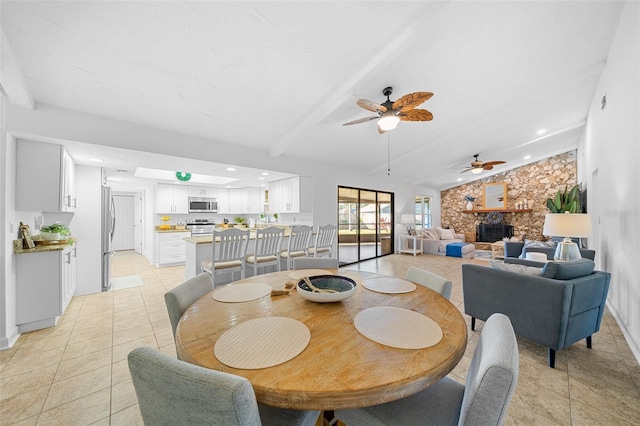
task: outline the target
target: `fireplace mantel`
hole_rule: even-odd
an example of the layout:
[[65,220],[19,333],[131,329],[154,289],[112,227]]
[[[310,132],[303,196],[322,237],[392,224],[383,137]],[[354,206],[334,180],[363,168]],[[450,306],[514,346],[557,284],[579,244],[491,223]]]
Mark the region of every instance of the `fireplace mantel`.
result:
[[464,210],[461,212],[466,213],[473,213],[471,214],[484,213],[496,212],[503,213],[529,213],[533,211],[532,209],[503,209],[499,210],[493,209],[475,209],[473,210]]

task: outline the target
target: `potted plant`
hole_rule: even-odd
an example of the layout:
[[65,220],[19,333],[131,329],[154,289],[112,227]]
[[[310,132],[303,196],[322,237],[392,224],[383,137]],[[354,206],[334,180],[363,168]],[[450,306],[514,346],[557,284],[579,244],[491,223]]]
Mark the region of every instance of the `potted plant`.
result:
[[580,203],[581,193],[579,185],[576,185],[569,190],[567,185],[564,190],[558,190],[554,198],[547,198],[546,205],[551,213],[562,213],[566,212],[573,213],[582,213],[582,207]]
[[57,222],[51,225],[42,227],[40,231],[41,236],[45,240],[67,240],[70,234],[70,230],[66,226]]
[[244,217],[235,217],[234,220],[237,225],[236,226],[240,227],[244,227],[244,221],[245,221]]
[[466,195],[463,199],[468,202],[467,203],[466,206],[466,210],[473,210],[473,203],[476,199],[476,198],[469,195]]

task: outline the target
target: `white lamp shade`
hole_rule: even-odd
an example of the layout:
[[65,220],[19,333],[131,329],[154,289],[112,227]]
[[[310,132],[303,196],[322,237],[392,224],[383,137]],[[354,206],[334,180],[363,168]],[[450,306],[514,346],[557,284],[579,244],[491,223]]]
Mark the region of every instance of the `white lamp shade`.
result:
[[399,123],[400,119],[398,116],[392,114],[390,115],[383,115],[378,121],[378,125],[380,129],[384,131],[388,131],[396,128],[397,124]]
[[586,214],[558,213],[556,214],[546,214],[543,231],[543,235],[560,237],[583,238],[587,238],[591,236],[592,228],[590,215]]
[[402,214],[401,217],[401,222],[402,224],[413,225],[415,224],[415,216],[411,214]]

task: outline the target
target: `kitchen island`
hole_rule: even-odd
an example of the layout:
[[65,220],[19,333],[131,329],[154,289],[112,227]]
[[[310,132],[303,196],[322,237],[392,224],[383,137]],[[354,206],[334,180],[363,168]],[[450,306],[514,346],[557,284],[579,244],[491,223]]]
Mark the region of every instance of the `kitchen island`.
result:
[[[201,272],[201,262],[210,259],[212,255],[212,249],[213,238],[211,234],[200,236],[193,236],[184,238],[186,243],[185,252],[185,280],[189,279]],[[256,229],[251,229],[247,250],[247,254],[253,254],[255,250]],[[282,249],[286,249],[288,242],[288,238],[290,234],[290,227],[284,227],[284,237],[282,243]],[[246,268],[247,276],[251,276],[252,268]],[[228,282],[232,281],[230,273]],[[226,283],[226,278],[221,281]],[[218,282],[217,277],[215,282]]]

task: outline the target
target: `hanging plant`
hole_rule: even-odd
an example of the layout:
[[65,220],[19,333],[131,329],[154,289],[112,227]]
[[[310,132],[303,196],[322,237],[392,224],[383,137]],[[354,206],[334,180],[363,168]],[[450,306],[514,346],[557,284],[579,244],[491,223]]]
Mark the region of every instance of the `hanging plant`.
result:
[[189,181],[191,177],[191,173],[185,172],[176,172],[176,176],[178,180],[183,181]]

